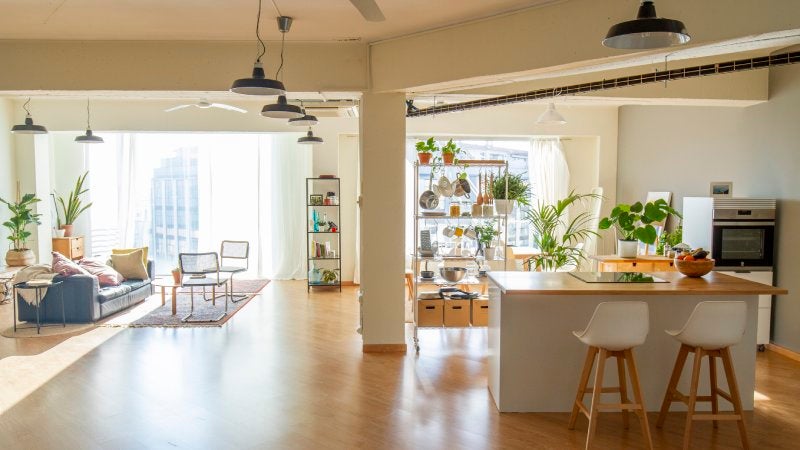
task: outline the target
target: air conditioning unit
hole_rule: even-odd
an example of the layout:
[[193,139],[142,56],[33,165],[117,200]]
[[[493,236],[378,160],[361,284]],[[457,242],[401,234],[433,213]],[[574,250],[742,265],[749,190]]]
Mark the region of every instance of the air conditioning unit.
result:
[[342,101],[328,101],[322,102],[308,101],[304,101],[303,105],[307,113],[319,117],[331,117],[354,118],[359,117],[357,102],[344,100]]

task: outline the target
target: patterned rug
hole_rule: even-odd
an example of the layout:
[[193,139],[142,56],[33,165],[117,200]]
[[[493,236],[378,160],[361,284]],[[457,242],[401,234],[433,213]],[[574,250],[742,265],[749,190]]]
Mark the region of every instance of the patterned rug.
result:
[[[227,313],[225,313],[225,301],[224,297],[217,298],[214,306],[210,300],[205,300],[200,290],[196,289],[194,297],[194,309],[190,318],[185,323],[182,319],[190,313],[191,307],[191,298],[188,292],[179,291],[177,301],[177,314],[172,315],[171,304],[171,297],[168,288],[165,305],[161,305],[160,288],[156,288],[156,294],[149,297],[142,303],[109,318],[97,325],[104,327],[219,327],[228,320],[255,297],[270,281],[262,279],[260,280],[235,280],[234,286],[235,292],[247,295],[246,299],[236,302],[228,301]],[[210,290],[205,298],[211,298]]]

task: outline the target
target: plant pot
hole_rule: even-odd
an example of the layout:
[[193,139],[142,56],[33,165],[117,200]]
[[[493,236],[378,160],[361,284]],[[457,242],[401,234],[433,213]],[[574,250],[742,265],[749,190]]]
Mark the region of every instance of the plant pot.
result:
[[444,164],[448,165],[453,164],[455,156],[455,154],[451,153],[443,153],[442,156]]
[[432,155],[431,153],[419,153],[417,154],[420,164],[429,164],[431,159]]
[[484,255],[486,260],[494,260],[496,256],[496,247],[487,247],[483,249]]
[[66,237],[65,236],[65,230],[63,229],[58,229],[53,231],[55,231],[55,237],[60,238]]
[[618,239],[618,245],[617,249],[619,257],[628,258],[635,258],[638,253],[638,248],[639,240],[628,240]]
[[181,272],[178,270],[173,270],[172,273],[174,284],[178,285],[181,284],[182,279]]
[[514,208],[515,200],[494,199],[495,208],[497,215],[503,215],[512,213]]
[[73,235],[73,229],[74,225],[72,224],[66,224],[61,226],[61,229],[64,230],[64,237],[72,237]]
[[27,249],[21,250],[9,250],[6,255],[5,260],[7,266],[28,266],[36,263],[36,259],[35,254],[31,250]]

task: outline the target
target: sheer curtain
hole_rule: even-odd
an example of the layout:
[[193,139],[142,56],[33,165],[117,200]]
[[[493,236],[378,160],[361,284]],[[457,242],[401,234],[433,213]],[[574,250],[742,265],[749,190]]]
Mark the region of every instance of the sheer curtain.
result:
[[569,194],[570,175],[562,144],[558,138],[540,138],[532,140],[529,162],[529,171],[530,177],[533,182],[533,204],[540,202],[544,204],[554,204]]

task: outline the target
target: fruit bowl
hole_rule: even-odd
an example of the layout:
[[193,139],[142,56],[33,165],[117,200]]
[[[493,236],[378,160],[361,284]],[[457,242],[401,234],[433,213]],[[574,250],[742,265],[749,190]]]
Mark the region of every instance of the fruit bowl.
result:
[[675,259],[674,262],[676,269],[682,274],[688,277],[702,277],[711,271],[714,266],[714,259],[705,259],[689,261]]

